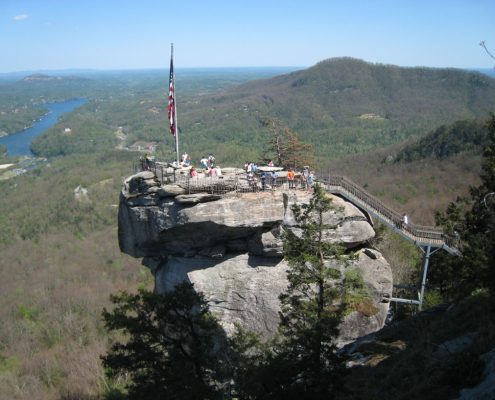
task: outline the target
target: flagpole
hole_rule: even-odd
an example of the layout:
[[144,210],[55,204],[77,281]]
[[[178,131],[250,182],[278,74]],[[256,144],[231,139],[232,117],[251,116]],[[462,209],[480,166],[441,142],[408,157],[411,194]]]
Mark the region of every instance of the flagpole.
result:
[[[175,80],[175,69],[172,77],[173,81],[174,95],[174,122],[175,120],[174,127],[175,145],[176,157],[176,161],[178,167],[180,165],[179,160],[180,155],[179,152],[179,142],[178,133],[177,112],[177,102]],[[173,43],[171,43],[171,58],[173,61]]]

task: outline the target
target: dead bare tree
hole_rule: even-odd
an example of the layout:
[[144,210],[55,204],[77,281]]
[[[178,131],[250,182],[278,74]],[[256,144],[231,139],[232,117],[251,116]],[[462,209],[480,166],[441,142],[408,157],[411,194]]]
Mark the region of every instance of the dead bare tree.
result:
[[[482,48],[483,47],[486,52],[491,58],[495,60],[495,56],[489,51],[486,45],[484,40],[479,43],[479,44]],[[495,65],[494,68],[495,70]]]

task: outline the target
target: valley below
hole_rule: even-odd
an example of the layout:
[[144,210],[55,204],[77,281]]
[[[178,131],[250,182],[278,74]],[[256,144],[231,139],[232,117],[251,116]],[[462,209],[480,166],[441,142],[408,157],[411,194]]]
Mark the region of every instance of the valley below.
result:
[[[174,138],[170,133],[167,114],[168,72],[160,70],[95,72],[68,79],[4,79],[0,84],[0,131],[11,133],[39,118],[40,99],[53,111],[49,122],[26,129],[29,138],[9,134],[0,138],[0,302],[0,399],[112,399],[111,394],[123,393],[124,381],[106,376],[100,358],[119,337],[106,332],[101,315],[103,308],[113,308],[109,295],[123,291],[154,290],[156,276],[138,259],[123,253],[119,247],[118,212],[123,182],[140,168],[140,160],[146,153],[165,163],[175,160]],[[190,155],[193,166],[211,152],[221,167],[242,168],[247,160],[261,164],[276,157],[269,146],[274,134],[266,123],[276,121],[281,132],[292,132],[302,143],[312,146],[312,169],[317,176],[344,175],[401,214],[406,212],[416,225],[435,225],[439,217],[457,198],[469,198],[473,188],[483,185],[483,149],[491,142],[487,122],[495,108],[495,79],[478,72],[451,69],[407,68],[370,63],[349,58],[327,59],[309,68],[231,69],[177,70],[179,136],[181,149]],[[434,276],[424,304],[433,314],[417,314],[413,306],[390,305],[392,322],[359,350],[369,361],[351,373],[346,384],[356,388],[356,399],[366,399],[366,392],[382,398],[451,398],[469,385],[476,386],[484,375],[477,355],[487,353],[494,335],[493,321],[468,315],[470,309],[482,316],[489,315],[486,289],[474,288],[464,301],[445,294],[448,285]],[[423,255],[417,247],[374,220],[375,237],[366,239],[366,246],[380,253],[389,264],[394,284],[407,294],[416,286]],[[442,344],[476,331],[475,351],[467,354],[453,351],[455,358],[440,358],[437,365],[430,357],[439,355],[427,336],[431,334]],[[414,390],[402,393],[392,380],[414,375]],[[455,388],[446,377],[461,363],[464,371]],[[418,380],[437,368],[443,372],[431,377],[431,386]],[[367,374],[378,382],[376,387],[368,387]],[[444,264],[433,256],[434,268]]]

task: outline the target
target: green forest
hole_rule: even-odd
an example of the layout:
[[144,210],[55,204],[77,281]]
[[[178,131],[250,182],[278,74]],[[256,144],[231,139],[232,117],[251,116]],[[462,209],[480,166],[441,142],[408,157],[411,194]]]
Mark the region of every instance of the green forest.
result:
[[[204,340],[186,342],[197,350],[197,369],[167,346],[164,351],[177,357],[163,360],[161,375],[141,375],[143,370],[133,369],[117,350],[119,344],[132,344],[132,329],[153,329],[154,319],[147,327],[131,325],[128,312],[163,312],[168,318],[177,298],[156,299],[152,294],[154,280],[150,270],[118,249],[117,214],[122,181],[135,172],[135,165],[144,152],[130,149],[135,143],[157,143],[153,156],[161,160],[174,160],[173,139],[168,130],[167,109],[168,71],[89,72],[56,80],[1,80],[0,85],[0,133],[11,134],[23,129],[46,112],[43,103],[83,97],[89,102],[61,118],[57,124],[32,142],[32,151],[42,159],[35,168],[16,176],[12,171],[24,160],[9,156],[0,145],[0,164],[14,164],[0,172],[0,317],[0,399],[99,399],[156,398],[156,382],[173,398],[189,384],[197,398],[223,398],[228,382],[236,381],[239,385],[227,388],[240,399],[273,398],[407,399],[411,398],[448,399],[480,381],[484,369],[479,356],[487,352],[494,341],[493,312],[494,203],[494,140],[495,80],[483,74],[452,69],[401,68],[345,58],[324,61],[306,70],[269,69],[177,70],[176,84],[181,147],[192,156],[193,165],[204,155],[212,152],[221,166],[242,166],[246,160],[264,161],[273,134],[265,122],[270,119],[314,149],[314,168],[319,175],[346,175],[398,211],[407,211],[415,224],[437,224],[460,235],[462,258],[434,255],[425,305],[433,310],[450,310],[434,320],[435,312],[424,318],[410,305],[393,309],[401,327],[387,327],[379,336],[383,347],[370,349],[370,357],[386,357],[386,362],[348,372],[330,344],[335,327],[344,310],[328,309],[333,297],[361,293],[359,277],[348,276],[341,293],[320,292],[327,303],[318,311],[317,328],[306,332],[297,322],[306,310],[293,299],[297,293],[287,293],[280,342],[266,345],[248,332],[239,332],[226,359],[211,359],[212,337],[218,329],[203,299],[192,295],[188,287],[178,289],[186,315],[205,333]],[[415,285],[422,255],[415,246],[377,224],[374,244],[391,264],[395,280],[405,286]],[[308,232],[298,244],[298,251],[287,249],[294,263],[311,262],[315,276],[325,274],[312,247],[314,229],[300,212],[301,224],[308,223]],[[467,332],[478,332],[470,347],[448,358],[436,359],[435,345],[463,336]],[[168,387],[169,362],[181,364],[180,387]],[[293,290],[309,277],[295,274]],[[333,256],[340,256],[339,248],[319,248]],[[188,311],[199,308],[203,311],[199,320]],[[182,332],[186,330],[173,319],[170,325]],[[324,199],[318,198],[317,207],[326,207]],[[313,334],[323,327],[328,336]],[[153,376],[158,381],[146,381],[146,376]],[[302,371],[300,376],[290,375],[295,370]]]

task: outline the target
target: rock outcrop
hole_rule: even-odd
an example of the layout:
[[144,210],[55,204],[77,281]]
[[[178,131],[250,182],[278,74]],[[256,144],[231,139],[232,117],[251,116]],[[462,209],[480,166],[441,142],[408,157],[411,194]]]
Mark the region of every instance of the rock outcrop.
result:
[[[282,231],[290,228],[297,234],[299,229],[291,209],[292,204],[308,203],[311,195],[307,191],[285,190],[251,193],[232,192],[220,195],[209,193],[189,194],[189,188],[179,184],[161,185],[151,172],[141,172],[124,181],[119,210],[119,242],[122,251],[135,257],[144,257],[143,262],[155,272],[157,292],[171,290],[177,283],[185,280],[192,282],[197,290],[203,292],[211,307],[228,334],[232,333],[236,323],[269,337],[274,333],[279,321],[278,313],[280,306],[278,297],[287,287],[287,264],[283,259]],[[392,294],[392,277],[389,265],[379,252],[364,248],[375,233],[367,218],[358,208],[338,197],[331,196],[336,209],[324,214],[325,222],[330,228],[324,232],[324,241],[341,243],[357,252],[356,260],[347,266],[336,266],[343,270],[350,268],[358,269],[363,277],[373,303],[366,311],[353,310],[346,316],[341,333],[341,341],[346,342],[383,327],[389,304],[381,301]]]

